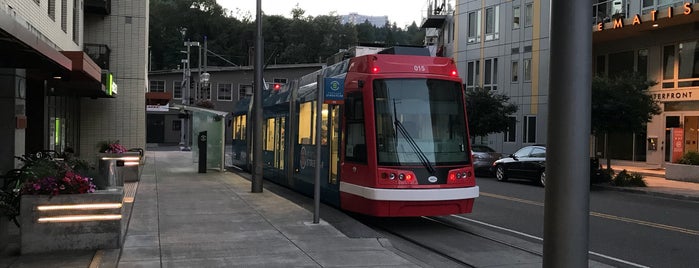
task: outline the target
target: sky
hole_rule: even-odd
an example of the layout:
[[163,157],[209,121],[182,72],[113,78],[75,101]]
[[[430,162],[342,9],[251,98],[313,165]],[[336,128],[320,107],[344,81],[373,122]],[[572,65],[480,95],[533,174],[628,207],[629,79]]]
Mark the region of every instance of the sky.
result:
[[[327,15],[334,11],[339,15],[346,15],[350,13],[357,13],[361,15],[376,16],[387,16],[391,23],[396,22],[397,26],[403,28],[409,25],[414,21],[419,25],[426,10],[428,0],[346,0],[342,1],[332,0],[261,0],[262,8],[263,12],[267,15],[281,15],[290,18],[291,10],[298,4],[300,8],[306,11],[305,15],[309,16]],[[218,4],[227,9],[234,12],[238,8],[244,12],[249,10],[251,18],[255,19],[257,0],[216,0]]]

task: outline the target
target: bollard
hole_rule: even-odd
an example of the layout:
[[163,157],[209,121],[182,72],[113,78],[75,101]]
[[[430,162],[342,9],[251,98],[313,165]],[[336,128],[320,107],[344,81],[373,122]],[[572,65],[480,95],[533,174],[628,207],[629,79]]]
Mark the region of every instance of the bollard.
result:
[[201,131],[198,135],[198,146],[199,154],[198,173],[206,173],[207,159],[207,131]]

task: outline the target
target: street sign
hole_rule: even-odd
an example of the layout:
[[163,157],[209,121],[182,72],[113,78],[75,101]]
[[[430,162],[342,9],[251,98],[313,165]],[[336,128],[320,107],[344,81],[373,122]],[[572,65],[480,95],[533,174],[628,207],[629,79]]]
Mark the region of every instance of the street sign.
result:
[[344,104],[344,79],[340,78],[324,78],[324,104]]

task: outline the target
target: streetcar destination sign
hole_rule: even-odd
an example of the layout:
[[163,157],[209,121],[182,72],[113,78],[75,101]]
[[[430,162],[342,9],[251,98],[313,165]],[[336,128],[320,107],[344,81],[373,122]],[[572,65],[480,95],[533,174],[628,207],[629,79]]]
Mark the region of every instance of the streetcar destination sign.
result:
[[344,104],[344,78],[324,78],[324,103],[329,104]]

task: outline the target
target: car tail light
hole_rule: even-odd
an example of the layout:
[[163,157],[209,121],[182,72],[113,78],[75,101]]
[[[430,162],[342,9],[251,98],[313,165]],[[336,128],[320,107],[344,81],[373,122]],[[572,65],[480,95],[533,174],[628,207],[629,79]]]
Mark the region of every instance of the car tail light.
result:
[[472,170],[472,168],[464,168],[460,169],[450,170],[448,177],[447,184],[465,184],[470,186],[475,185],[475,179],[474,174]]

